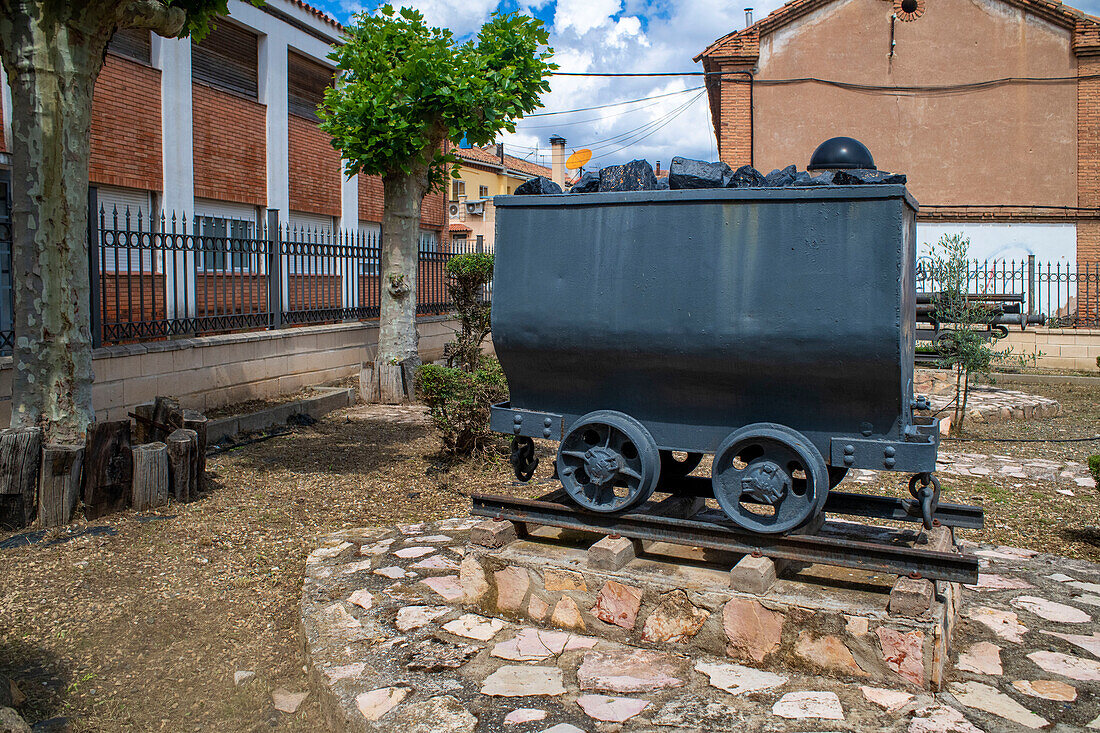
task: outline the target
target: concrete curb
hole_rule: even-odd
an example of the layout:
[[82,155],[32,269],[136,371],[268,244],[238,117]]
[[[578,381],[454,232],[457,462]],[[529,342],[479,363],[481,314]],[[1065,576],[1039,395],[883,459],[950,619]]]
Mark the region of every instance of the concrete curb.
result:
[[274,427],[286,425],[291,415],[308,415],[314,418],[318,418],[330,412],[354,404],[357,390],[353,388],[318,387],[313,389],[319,393],[315,396],[287,403],[248,414],[232,416],[211,420],[207,428],[209,444],[216,444],[241,433],[262,431]]
[[1067,384],[1087,386],[1100,386],[1100,376],[1096,377],[1080,375],[1034,374],[996,373],[991,376],[998,383],[1031,384]]

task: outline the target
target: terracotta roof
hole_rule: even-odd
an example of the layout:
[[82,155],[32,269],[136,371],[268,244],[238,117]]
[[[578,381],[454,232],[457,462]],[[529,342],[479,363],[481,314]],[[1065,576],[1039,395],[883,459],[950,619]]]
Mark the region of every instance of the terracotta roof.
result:
[[[459,158],[475,163],[481,163],[500,167],[501,162],[495,151],[495,146],[489,146],[488,150],[476,147],[468,148],[455,148],[451,151]],[[504,157],[505,167],[529,176],[541,176],[550,177],[552,173],[551,169],[507,154]]]
[[458,222],[453,222],[448,224],[448,230],[453,232],[458,231],[464,231],[468,232],[473,230],[468,226]]
[[292,4],[296,5],[302,9],[323,20],[330,25],[342,31],[344,28],[334,17],[325,12],[306,3],[301,0],[289,0]]
[[[739,61],[750,61],[759,57],[759,41],[761,34],[765,35],[805,15],[829,4],[835,0],[791,0],[784,5],[745,29],[732,32],[716,40],[693,59],[697,62],[705,58],[718,58]],[[1001,0],[1007,4],[1015,6],[1067,28],[1074,30],[1074,49],[1079,50],[1100,48],[1098,40],[1099,19],[1055,0]]]

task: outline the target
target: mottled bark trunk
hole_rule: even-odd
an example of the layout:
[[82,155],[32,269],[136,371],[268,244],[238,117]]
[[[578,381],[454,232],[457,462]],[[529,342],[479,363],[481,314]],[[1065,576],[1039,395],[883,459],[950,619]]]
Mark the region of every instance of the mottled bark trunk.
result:
[[409,367],[420,364],[416,323],[419,230],[422,200],[428,188],[426,167],[418,166],[408,173],[397,173],[383,176],[384,198],[381,245],[381,264],[382,278],[378,348],[373,369],[360,377],[365,400],[394,404],[414,398]]
[[0,21],[0,46],[12,91],[13,178],[12,182],[13,266],[16,341],[13,356],[11,427],[42,427],[48,443],[82,442],[89,423],[93,420],[90,312],[87,237],[87,199],[91,105],[95,79],[101,67],[105,47],[114,28],[85,27],[69,15],[73,10],[65,4],[20,3],[18,10]]

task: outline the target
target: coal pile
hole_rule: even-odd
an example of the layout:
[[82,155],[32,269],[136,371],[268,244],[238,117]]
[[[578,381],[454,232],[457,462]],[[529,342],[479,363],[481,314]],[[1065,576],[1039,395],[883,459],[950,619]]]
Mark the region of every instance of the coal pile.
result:
[[[728,164],[673,157],[668,176],[658,179],[649,163],[643,160],[635,160],[625,164],[605,167],[598,172],[586,172],[568,193],[578,193],[731,188],[766,188],[900,184],[907,183],[906,175],[871,169],[826,170],[818,172],[799,171],[794,165],[772,171],[766,175],[748,165],[733,170]],[[514,191],[518,195],[534,195],[562,193],[559,187],[548,179],[540,177],[526,182]]]

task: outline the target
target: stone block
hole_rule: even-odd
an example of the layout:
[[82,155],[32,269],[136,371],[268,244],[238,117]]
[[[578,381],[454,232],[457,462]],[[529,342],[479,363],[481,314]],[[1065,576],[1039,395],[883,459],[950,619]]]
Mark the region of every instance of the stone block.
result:
[[561,187],[556,183],[545,177],[540,176],[529,180],[519,186],[515,191],[515,195],[539,195],[558,194],[562,193]]
[[713,163],[684,158],[677,156],[672,159],[669,170],[668,181],[671,190],[690,189],[724,188],[732,176],[732,170],[727,164],[719,162]]
[[763,594],[769,591],[776,581],[778,569],[774,561],[765,557],[755,557],[751,555],[744,555],[730,572],[730,588],[738,591],[756,594]]
[[471,541],[475,544],[490,548],[500,548],[516,540],[518,536],[514,523],[507,521],[488,520],[480,523],[471,530]]
[[608,536],[595,543],[588,549],[587,564],[590,569],[614,571],[620,569],[636,557],[637,552],[636,541],[623,537],[613,538]]
[[649,190],[656,190],[657,182],[653,169],[646,160],[635,160],[625,164],[608,166],[600,170],[599,192],[615,192]]

